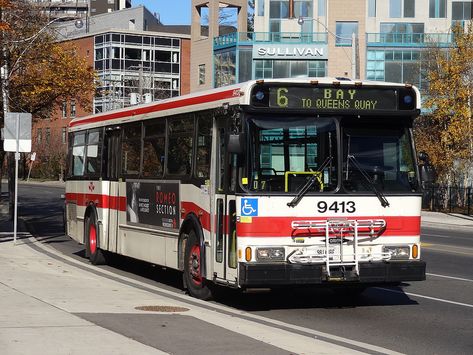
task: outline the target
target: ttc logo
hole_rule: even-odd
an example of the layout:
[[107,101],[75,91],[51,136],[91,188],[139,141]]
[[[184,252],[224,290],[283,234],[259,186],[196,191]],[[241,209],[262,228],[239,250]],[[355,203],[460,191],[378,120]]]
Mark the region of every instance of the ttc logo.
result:
[[244,216],[258,216],[258,199],[243,198],[241,204],[241,215]]

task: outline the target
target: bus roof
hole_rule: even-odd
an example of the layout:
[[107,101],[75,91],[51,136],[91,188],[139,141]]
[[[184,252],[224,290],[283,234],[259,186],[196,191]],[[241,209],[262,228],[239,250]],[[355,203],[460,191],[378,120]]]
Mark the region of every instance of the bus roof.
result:
[[420,97],[419,90],[414,86],[407,84],[360,80],[353,80],[345,78],[323,77],[315,77],[311,78],[295,78],[275,79],[253,80],[242,83],[198,92],[145,104],[132,106],[121,109],[106,112],[73,119],[68,126],[70,131],[123,123],[148,119],[152,118],[220,107],[224,104],[234,105],[236,104],[245,105],[249,105],[251,89],[256,85],[264,83],[279,84],[316,84],[332,85],[335,87],[366,86],[383,88],[390,87],[412,87],[416,93],[416,107],[420,110]]

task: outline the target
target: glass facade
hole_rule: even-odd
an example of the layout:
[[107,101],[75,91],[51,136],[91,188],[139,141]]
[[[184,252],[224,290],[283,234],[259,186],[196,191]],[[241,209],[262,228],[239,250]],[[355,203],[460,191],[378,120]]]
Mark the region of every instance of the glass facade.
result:
[[372,50],[368,49],[367,54],[367,63],[366,78],[369,80],[373,80],[393,82],[410,83],[422,88],[423,84],[422,78],[421,57],[422,48],[417,48],[413,49],[394,49]]
[[301,77],[309,77],[326,76],[326,61],[300,60],[254,60],[255,72],[255,79],[276,78],[281,78],[290,77],[294,78]]
[[94,109],[96,113],[129,106],[132,102],[132,97],[138,98],[137,102],[148,100],[158,100],[180,95],[180,64],[181,60],[180,45],[180,39],[167,37],[140,35],[134,35],[111,32],[95,36],[94,55],[94,67],[97,71],[100,83],[94,101]]

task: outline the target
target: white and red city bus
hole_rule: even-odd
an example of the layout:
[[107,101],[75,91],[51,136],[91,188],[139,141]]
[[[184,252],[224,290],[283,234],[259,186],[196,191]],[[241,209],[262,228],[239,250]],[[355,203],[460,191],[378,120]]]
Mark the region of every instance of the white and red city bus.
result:
[[94,264],[103,263],[108,253],[116,253],[183,271],[184,283],[191,295],[205,299],[210,297],[214,284],[243,289],[304,285],[345,286],[350,289],[360,290],[367,286],[425,279],[425,263],[420,258],[420,226],[421,190],[411,129],[413,121],[420,112],[420,91],[410,85],[329,78],[259,80],[76,119],[70,123],[68,175],[66,185],[66,234],[86,246],[86,253]]

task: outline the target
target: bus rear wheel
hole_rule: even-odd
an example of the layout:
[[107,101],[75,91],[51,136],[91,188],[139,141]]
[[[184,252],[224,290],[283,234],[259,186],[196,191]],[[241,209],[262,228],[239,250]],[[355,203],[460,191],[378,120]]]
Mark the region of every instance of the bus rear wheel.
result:
[[201,249],[199,241],[194,230],[192,230],[187,238],[184,257],[184,272],[183,277],[189,293],[192,296],[199,299],[208,300],[212,298],[212,294],[207,281],[202,275],[202,267],[203,261],[201,257]]
[[106,261],[104,253],[99,247],[99,242],[97,224],[96,219],[93,213],[86,218],[86,224],[85,228],[86,234],[86,251],[92,264],[95,265],[100,265],[105,264]]

